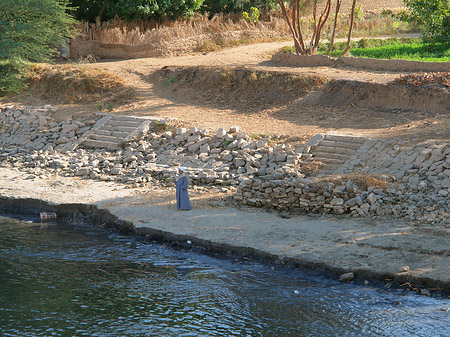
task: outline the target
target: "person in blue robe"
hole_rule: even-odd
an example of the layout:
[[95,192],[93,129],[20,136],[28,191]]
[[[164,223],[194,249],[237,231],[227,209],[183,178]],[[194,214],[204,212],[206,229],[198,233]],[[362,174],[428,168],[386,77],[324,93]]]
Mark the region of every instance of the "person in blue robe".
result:
[[188,178],[185,173],[185,168],[183,167],[179,167],[178,170],[178,175],[175,180],[176,187],[176,191],[177,209],[180,210],[191,210],[191,205],[188,193]]

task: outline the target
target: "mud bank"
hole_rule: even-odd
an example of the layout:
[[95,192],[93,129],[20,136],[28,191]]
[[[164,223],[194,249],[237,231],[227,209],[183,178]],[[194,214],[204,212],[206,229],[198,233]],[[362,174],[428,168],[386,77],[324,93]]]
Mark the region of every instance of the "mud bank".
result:
[[[425,288],[437,288],[450,293],[450,267],[446,228],[439,229],[431,225],[406,223],[401,221],[391,222],[381,219],[376,222],[367,220],[353,220],[347,217],[314,217],[298,216],[287,219],[280,218],[277,214],[253,210],[241,210],[234,208],[195,208],[189,212],[176,212],[172,203],[148,198],[151,192],[137,188],[131,189],[123,185],[109,182],[98,182],[68,177],[55,177],[44,179],[27,180],[24,174],[9,168],[0,168],[2,179],[0,183],[0,207],[3,212],[37,213],[41,211],[53,211],[75,223],[82,221],[94,222],[127,233],[133,232],[152,240],[184,245],[190,240],[193,246],[212,252],[259,258],[274,264],[288,264],[318,271],[334,278],[345,272],[354,272],[356,283],[362,283],[366,280],[381,281],[393,286],[402,285],[416,289]],[[409,267],[410,271],[402,272],[405,266]]]

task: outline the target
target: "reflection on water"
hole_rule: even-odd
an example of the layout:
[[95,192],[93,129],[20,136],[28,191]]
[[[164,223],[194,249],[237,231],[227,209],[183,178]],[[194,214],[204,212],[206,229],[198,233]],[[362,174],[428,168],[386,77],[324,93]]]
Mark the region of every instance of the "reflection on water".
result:
[[402,291],[392,291],[344,284],[291,271],[272,271],[270,267],[254,263],[243,264],[193,253],[176,251],[157,244],[147,244],[131,238],[124,238],[94,229],[78,228],[66,224],[48,225],[45,229],[39,225],[0,217],[0,325],[3,336],[450,336],[450,300],[418,296]]

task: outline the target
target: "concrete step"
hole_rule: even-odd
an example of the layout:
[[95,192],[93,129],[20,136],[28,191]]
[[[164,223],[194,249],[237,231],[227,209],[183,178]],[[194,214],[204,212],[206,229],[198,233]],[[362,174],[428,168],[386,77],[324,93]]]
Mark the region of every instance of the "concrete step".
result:
[[114,126],[133,127],[138,127],[141,123],[142,125],[142,121],[132,121],[120,120],[116,120],[112,119],[106,124],[109,125]]
[[356,151],[353,149],[343,148],[339,147],[335,147],[325,146],[321,144],[320,144],[315,148],[315,152],[326,153],[338,154],[352,156]]
[[115,143],[111,142],[102,141],[90,139],[86,139],[85,141],[84,139],[83,145],[87,147],[98,148],[105,148],[111,150],[117,150],[122,148],[122,144]]
[[93,140],[108,142],[122,144],[123,142],[123,138],[119,137],[102,135],[92,134],[91,134],[88,139]]
[[353,136],[333,135],[328,135],[328,134],[324,136],[324,140],[327,140],[339,142],[346,142],[363,144],[367,139],[368,138]]
[[326,157],[318,156],[320,157],[314,157],[316,162],[317,161],[321,162],[324,164],[328,164],[341,165],[346,162],[345,161],[345,160],[338,159]]
[[110,125],[106,125],[102,127],[101,130],[108,131],[113,132],[111,133],[117,132],[130,133],[136,129],[137,127],[119,126]]
[[348,160],[351,156],[350,155],[335,153],[329,153],[320,151],[316,151],[314,152],[314,156],[317,160],[317,158],[325,158],[336,159],[340,160],[344,162]]
[[96,132],[94,133],[98,135],[111,136],[112,134],[113,133],[109,130],[105,130],[100,129],[93,131]]
[[333,147],[349,149],[358,150],[361,146],[363,144],[359,143],[349,142],[335,141],[327,140],[323,140],[315,147],[320,146]]
[[132,116],[114,115],[113,115],[111,119],[113,121],[118,121],[116,120],[125,121],[137,122],[141,123],[147,119],[145,118],[141,118]]

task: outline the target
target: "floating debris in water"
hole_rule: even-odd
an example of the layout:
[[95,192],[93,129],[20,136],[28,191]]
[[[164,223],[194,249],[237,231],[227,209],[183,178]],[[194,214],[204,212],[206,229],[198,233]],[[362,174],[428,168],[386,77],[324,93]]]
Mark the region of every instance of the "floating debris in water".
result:
[[55,212],[41,212],[40,215],[41,222],[46,222],[53,221],[57,219],[57,216]]

